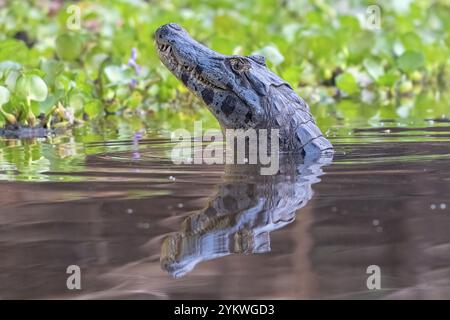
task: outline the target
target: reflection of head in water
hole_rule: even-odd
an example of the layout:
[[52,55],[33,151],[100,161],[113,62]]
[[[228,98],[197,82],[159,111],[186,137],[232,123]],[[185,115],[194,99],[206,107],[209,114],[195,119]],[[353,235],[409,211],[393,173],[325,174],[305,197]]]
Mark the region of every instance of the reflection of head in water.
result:
[[234,253],[261,253],[270,251],[270,232],[283,227],[294,220],[296,211],[306,205],[313,195],[311,185],[320,181],[319,176],[323,174],[322,167],[332,162],[332,155],[325,155],[314,158],[298,158],[294,156],[285,155],[280,157],[280,168],[278,174],[271,176],[261,176],[257,165],[231,165],[226,168],[225,181],[218,186],[218,191],[205,208],[188,216],[183,222],[182,230],[165,238],[162,245],[160,261],[162,268],[175,277],[182,277],[193,269],[199,262],[214,259]]

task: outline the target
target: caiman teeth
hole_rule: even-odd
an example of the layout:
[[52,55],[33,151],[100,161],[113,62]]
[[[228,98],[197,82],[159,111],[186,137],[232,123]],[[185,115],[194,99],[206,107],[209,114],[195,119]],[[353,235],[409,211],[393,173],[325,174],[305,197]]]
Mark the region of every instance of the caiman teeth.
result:
[[170,53],[171,51],[171,47],[170,45],[160,44],[159,43],[158,48],[161,52]]
[[200,74],[194,72],[193,74],[192,72],[193,77],[195,77],[195,79],[201,83],[206,86],[215,87],[217,87],[208,80]]
[[218,87],[212,83],[199,73],[195,71],[195,66],[190,66],[186,64],[180,64],[175,57],[172,52],[172,46],[165,44],[158,44],[158,50],[166,60],[172,67],[172,68],[178,72],[187,71],[191,77],[195,79],[200,83],[205,86],[214,87]]
[[191,67],[187,65],[184,65],[183,67],[186,71],[190,72],[193,71],[194,67]]

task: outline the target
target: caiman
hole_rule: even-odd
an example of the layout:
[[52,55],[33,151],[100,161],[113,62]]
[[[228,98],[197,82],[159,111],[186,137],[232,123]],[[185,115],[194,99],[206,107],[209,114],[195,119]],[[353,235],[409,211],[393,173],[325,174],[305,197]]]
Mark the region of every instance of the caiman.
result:
[[295,152],[306,154],[325,153],[332,152],[333,148],[330,142],[323,136],[314,119],[306,102],[296,94],[290,85],[268,69],[264,57],[257,55],[246,56],[230,55],[224,55],[214,51],[193,39],[182,27],[174,23],[170,23],[159,27],[155,33],[155,39],[159,56],[164,65],[192,92],[204,102],[212,113],[217,119],[223,129],[278,129],[280,151]]

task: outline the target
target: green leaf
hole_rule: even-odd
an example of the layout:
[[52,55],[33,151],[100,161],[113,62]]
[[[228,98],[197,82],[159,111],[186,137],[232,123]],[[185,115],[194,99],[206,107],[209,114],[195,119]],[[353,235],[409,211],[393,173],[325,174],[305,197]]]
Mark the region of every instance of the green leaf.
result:
[[18,95],[28,100],[33,100],[38,102],[43,101],[47,98],[48,90],[46,83],[37,75],[22,75],[17,81],[16,86],[16,90]]
[[407,32],[401,36],[401,41],[406,50],[413,50],[420,51],[422,46],[422,41],[419,35],[415,32]]
[[14,60],[20,63],[24,63],[29,62],[29,50],[25,43],[21,41],[13,39],[9,39],[4,41],[0,41],[0,61],[4,60],[8,60],[14,57]]
[[139,92],[135,91],[125,100],[124,104],[131,109],[135,109],[141,104],[142,100],[142,96]]
[[35,101],[31,101],[31,111],[33,115],[32,114],[32,118],[34,115],[39,115],[40,113],[40,102]]
[[0,86],[0,107],[9,102],[10,97],[10,93],[8,89],[5,87],[4,86]]
[[71,61],[75,60],[80,57],[83,50],[83,42],[80,36],[75,34],[61,34],[56,40],[56,52],[59,57],[64,60]]
[[39,112],[46,114],[52,109],[52,107],[56,105],[58,101],[60,101],[64,96],[64,91],[60,90],[58,90],[53,94],[49,94],[45,100],[39,103]]
[[68,105],[76,112],[80,110],[83,110],[85,103],[86,99],[84,95],[80,92],[74,91],[72,91],[69,97],[68,101]]
[[50,59],[51,60],[46,60],[41,62],[41,68],[45,73],[44,79],[46,83],[52,86],[54,85],[56,77],[60,74],[61,74],[64,69],[64,64],[63,62]]
[[96,100],[94,100],[85,104],[84,108],[84,112],[91,118],[93,118],[101,114],[102,114],[103,110],[102,106],[100,102]]
[[127,67],[123,67],[115,65],[110,65],[105,67],[104,72],[108,80],[110,85],[114,85],[125,84],[129,83],[133,77],[133,73],[131,69]]
[[363,62],[363,64],[366,70],[371,77],[376,81],[378,80],[378,78],[384,74],[384,69],[382,65],[378,62],[372,59],[365,59]]
[[336,79],[336,84],[339,89],[350,95],[354,94],[355,93],[359,90],[359,88],[356,81],[354,77],[351,73],[347,72],[344,73],[339,75]]
[[279,65],[280,64],[284,61],[284,57],[280,52],[277,47],[273,46],[274,45],[271,45],[264,47],[252,53],[253,54],[257,55],[261,55],[265,57],[275,66]]
[[0,78],[1,78],[9,73],[10,71],[15,70],[19,70],[22,68],[21,65],[15,62],[11,61],[2,61],[4,62],[0,62]]
[[406,51],[398,58],[397,63],[398,67],[403,71],[406,72],[410,72],[414,71],[423,66],[424,66],[425,61],[424,56],[422,53],[413,51]]
[[60,90],[69,91],[73,86],[73,81],[69,78],[63,74],[59,74],[55,79],[55,88]]
[[377,83],[381,85],[388,86],[393,86],[395,83],[400,77],[397,70],[391,69],[386,73],[378,78],[378,79]]
[[15,70],[11,70],[6,73],[5,82],[6,87],[12,92],[16,91],[15,90],[17,79],[18,79],[20,75],[20,71]]
[[122,81],[124,78],[124,74],[122,68],[119,66],[114,65],[110,65],[105,67],[104,72],[107,78],[110,82],[115,83]]

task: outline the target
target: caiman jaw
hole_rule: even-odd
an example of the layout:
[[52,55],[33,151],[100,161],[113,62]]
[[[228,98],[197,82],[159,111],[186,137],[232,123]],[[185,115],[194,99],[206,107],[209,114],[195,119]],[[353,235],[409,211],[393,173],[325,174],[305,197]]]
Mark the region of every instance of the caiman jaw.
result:
[[[230,57],[219,53],[209,48],[192,38],[181,26],[172,23],[163,25],[156,30],[155,37],[157,51],[162,62],[188,89],[204,102],[207,107],[218,120],[223,129],[232,128],[242,128],[253,127],[260,118],[257,114],[259,110],[252,111],[252,107],[246,102],[247,97],[237,95],[247,86],[239,86],[235,80],[237,75],[233,73],[229,61]],[[251,103],[255,104],[254,98]]]
[[161,60],[167,68],[173,72],[178,78],[182,79],[182,75],[186,75],[192,79],[194,79],[201,85],[211,88],[223,89],[212,83],[203,77],[201,73],[197,71],[195,65],[184,64],[179,62],[175,55],[171,45],[167,44],[160,43],[157,38],[156,42],[157,44],[157,49],[159,56]]

